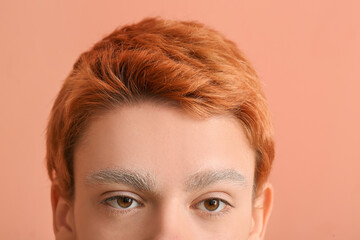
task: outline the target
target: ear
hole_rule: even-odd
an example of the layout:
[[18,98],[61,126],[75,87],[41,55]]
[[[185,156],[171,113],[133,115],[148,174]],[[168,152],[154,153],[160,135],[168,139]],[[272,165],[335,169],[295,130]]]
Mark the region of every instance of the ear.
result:
[[263,186],[256,198],[253,205],[252,214],[252,222],[251,231],[249,237],[249,239],[254,240],[260,240],[264,238],[264,236],[268,220],[269,219],[272,208],[273,196],[273,188],[271,184],[267,182]]
[[74,229],[74,225],[73,208],[71,204],[62,197],[59,193],[59,188],[57,184],[53,182],[51,189],[51,198],[53,217],[53,228],[55,235],[56,240],[70,240],[75,239]]

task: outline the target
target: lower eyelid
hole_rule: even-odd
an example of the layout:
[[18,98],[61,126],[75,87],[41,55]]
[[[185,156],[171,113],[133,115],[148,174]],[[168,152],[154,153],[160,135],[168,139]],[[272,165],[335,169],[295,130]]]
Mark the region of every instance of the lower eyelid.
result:
[[102,206],[105,211],[107,215],[115,217],[120,215],[124,215],[132,213],[134,211],[136,211],[136,208],[124,209],[123,210],[114,208],[114,207],[102,205]]
[[209,217],[213,218],[217,218],[227,214],[230,213],[230,209],[228,206],[226,207],[221,211],[217,212],[212,213],[214,212],[204,212],[201,214],[203,214]]

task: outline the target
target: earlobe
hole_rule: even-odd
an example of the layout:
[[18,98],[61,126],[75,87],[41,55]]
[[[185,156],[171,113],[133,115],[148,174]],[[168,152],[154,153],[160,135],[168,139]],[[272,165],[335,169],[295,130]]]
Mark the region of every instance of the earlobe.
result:
[[251,231],[249,237],[249,239],[255,240],[259,240],[264,238],[266,228],[268,220],[270,216],[272,208],[273,196],[273,188],[271,184],[267,182],[267,183],[264,184],[260,193],[256,198],[253,207],[252,214],[252,218]]
[[69,240],[74,239],[74,227],[73,210],[71,204],[62,197],[59,193],[57,185],[53,184],[51,188],[51,198],[53,217],[53,229],[55,234],[56,240]]

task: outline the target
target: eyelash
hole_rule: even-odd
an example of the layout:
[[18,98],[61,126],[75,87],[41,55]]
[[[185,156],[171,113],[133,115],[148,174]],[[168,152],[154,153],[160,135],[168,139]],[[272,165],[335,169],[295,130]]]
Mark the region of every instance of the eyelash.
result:
[[[129,213],[135,209],[137,207],[129,208],[131,209],[121,208],[115,208],[118,209],[123,209],[121,210],[116,210],[108,202],[118,200],[125,197],[130,199],[138,203],[140,207],[144,206],[144,204],[137,200],[131,197],[124,195],[116,195],[111,197],[107,198],[100,202],[101,204],[106,205],[107,205],[108,210],[112,213],[116,215],[119,214],[125,214]],[[199,210],[203,212],[202,214],[206,215],[206,216],[215,218],[225,214],[229,212],[230,208],[234,208],[235,207],[225,200],[220,198],[207,198],[194,205],[197,206],[204,202],[208,200],[218,200],[221,204],[225,204],[224,208],[222,208],[226,210],[220,210],[217,212],[205,211]]]

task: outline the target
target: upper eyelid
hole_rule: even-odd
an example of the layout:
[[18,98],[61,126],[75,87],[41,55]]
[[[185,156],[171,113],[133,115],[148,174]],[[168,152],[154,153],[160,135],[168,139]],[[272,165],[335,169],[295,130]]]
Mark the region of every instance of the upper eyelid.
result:
[[146,202],[143,198],[132,192],[127,191],[123,193],[118,191],[111,191],[101,194],[102,199],[105,195],[105,199],[98,201],[101,202],[105,201],[111,198],[118,197],[127,197],[136,200],[138,202],[146,203]]
[[[202,195],[206,197],[203,197],[199,198],[203,200],[197,201],[197,203],[198,203],[211,199],[217,199],[224,202],[226,204],[232,207],[233,207],[235,206],[230,203],[230,202],[226,200],[222,197],[218,196],[209,196],[207,195],[212,194],[221,193],[219,192],[212,192]],[[228,193],[222,192],[220,192],[226,195],[230,195]]]
[[105,203],[109,201],[114,200],[118,198],[125,197],[130,198],[135,201],[141,206],[143,205],[143,202],[142,201],[135,198],[131,196],[125,194],[121,195],[118,194],[118,195],[111,196],[104,199],[105,200],[100,201],[100,203]]

